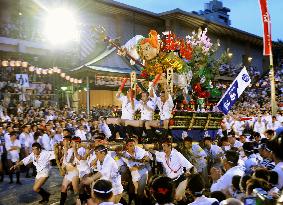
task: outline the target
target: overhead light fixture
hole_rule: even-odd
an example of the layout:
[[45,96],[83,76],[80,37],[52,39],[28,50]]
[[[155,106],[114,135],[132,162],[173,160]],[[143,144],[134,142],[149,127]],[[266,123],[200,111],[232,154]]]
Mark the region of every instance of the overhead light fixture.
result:
[[248,61],[251,62],[253,58],[252,57],[248,57]]

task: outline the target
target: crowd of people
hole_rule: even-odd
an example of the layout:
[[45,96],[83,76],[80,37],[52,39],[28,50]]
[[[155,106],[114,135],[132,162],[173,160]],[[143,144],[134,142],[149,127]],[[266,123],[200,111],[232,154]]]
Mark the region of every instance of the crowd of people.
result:
[[[130,90],[124,96],[120,88],[116,96],[121,103],[121,109],[115,106],[97,106],[92,109],[89,116],[84,112],[76,112],[69,108],[60,109],[41,105],[35,106],[19,103],[11,109],[11,105],[3,103],[0,107],[0,156],[0,183],[8,176],[10,184],[15,183],[22,186],[21,175],[35,178],[33,188],[43,199],[38,203],[47,203],[52,195],[42,187],[48,179],[51,166],[56,166],[62,177],[60,204],[65,205],[67,198],[73,198],[77,204],[131,204],[132,200],[136,205],[145,204],[255,204],[259,201],[263,204],[274,204],[281,199],[281,193],[283,186],[283,146],[282,142],[283,132],[283,111],[279,109],[276,115],[271,115],[270,105],[266,101],[266,93],[257,93],[266,91],[255,87],[265,88],[267,79],[259,79],[259,86],[249,88],[241,100],[223,120],[216,136],[205,135],[200,141],[196,142],[194,136],[190,136],[188,130],[183,130],[181,141],[174,138],[170,129],[170,120],[172,111],[177,108],[177,102],[164,86],[162,91],[157,94],[155,87],[151,87],[148,92],[142,91],[140,100],[136,100],[134,91]],[[280,70],[276,73],[278,97],[282,97],[281,80],[283,72]],[[139,117],[135,118],[138,111]],[[264,100],[260,100],[260,95]]]
[[[240,114],[235,112],[225,117],[216,139],[206,135],[200,142],[194,142],[192,136],[188,136],[187,131],[182,132],[183,141],[175,143],[174,139],[170,138],[169,120],[174,104],[171,95],[165,90],[157,95],[152,88],[149,93],[143,91],[140,101],[135,100],[130,90],[125,97],[120,90],[116,95],[122,104],[122,113],[121,117],[110,114],[108,118],[103,117],[108,108],[100,110],[104,111],[96,115],[97,110],[93,110],[93,118],[88,118],[85,112],[77,113],[68,108],[63,109],[49,108],[36,108],[20,104],[12,115],[3,107],[0,111],[1,122],[0,126],[1,146],[0,144],[1,161],[0,165],[1,183],[7,174],[10,184],[14,183],[14,175],[16,175],[16,183],[22,185],[20,175],[27,177],[35,176],[33,190],[43,197],[39,203],[47,203],[52,196],[43,187],[48,178],[51,165],[56,166],[63,177],[62,182],[60,204],[65,204],[68,197],[73,197],[78,204],[129,204],[133,201],[136,205],[143,204],[241,204],[263,199],[263,203],[274,203],[280,199],[283,182],[283,153],[282,134],[280,130],[283,120],[282,111],[276,116],[271,116],[269,109],[262,113],[258,112],[245,114],[243,108]],[[156,106],[159,110],[159,120],[152,119]],[[140,110],[140,120],[134,119],[134,113]],[[145,144],[148,139],[155,144]],[[70,188],[73,193],[68,195]]]

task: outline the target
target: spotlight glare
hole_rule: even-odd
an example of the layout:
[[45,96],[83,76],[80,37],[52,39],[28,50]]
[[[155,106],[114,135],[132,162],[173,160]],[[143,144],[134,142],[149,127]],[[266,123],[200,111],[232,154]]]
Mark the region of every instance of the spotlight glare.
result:
[[78,25],[76,21],[76,17],[74,15],[71,11],[64,8],[56,8],[58,9],[50,10],[48,15],[46,19],[44,32],[46,36],[46,37],[51,43],[56,44],[63,44],[71,41],[75,41],[78,40]]

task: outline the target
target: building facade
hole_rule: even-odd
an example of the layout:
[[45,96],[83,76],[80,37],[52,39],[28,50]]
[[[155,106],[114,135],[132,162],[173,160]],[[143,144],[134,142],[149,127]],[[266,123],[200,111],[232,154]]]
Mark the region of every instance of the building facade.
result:
[[[120,77],[125,76],[131,69],[130,63],[116,55],[116,51],[108,53],[109,49],[105,44],[93,30],[97,26],[103,26],[110,37],[118,40],[122,45],[136,35],[147,36],[150,29],[154,29],[161,32],[170,30],[179,36],[184,37],[199,28],[208,28],[208,35],[214,42],[219,38],[221,46],[216,57],[219,57],[221,53],[228,50],[231,54],[231,59],[230,64],[236,67],[241,65],[252,66],[261,72],[268,68],[269,61],[262,56],[262,38],[234,28],[230,27],[230,22],[228,14],[229,9],[222,6],[221,2],[215,0],[207,4],[204,13],[189,12],[183,11],[182,8],[177,9],[157,14],[110,0],[70,0],[69,5],[75,8],[80,8],[79,13],[80,22],[82,23],[80,41],[76,52],[77,60],[72,64],[67,66],[71,74],[85,80],[87,75],[89,79],[91,89],[103,89],[98,86],[92,86],[95,82],[98,75],[104,74],[110,76],[115,73]],[[5,6],[1,8],[7,11],[1,14],[0,51],[14,52],[31,54],[37,56],[48,56],[54,51],[41,39],[40,28],[40,23],[36,21],[44,13],[40,5],[33,5],[37,2],[41,2],[46,4],[47,1],[35,1],[1,0]],[[101,94],[97,94],[90,98],[90,105],[95,105],[100,103],[97,99],[101,99]],[[219,14],[219,11],[223,16],[222,21],[214,21],[212,17],[215,13]],[[14,36],[13,32],[4,32],[7,28],[13,31],[13,27],[18,34]],[[62,1],[53,1],[54,6],[58,2],[58,7]],[[214,2],[218,6],[214,7],[210,4]],[[76,68],[86,69],[83,72]],[[7,12],[9,9],[14,11],[11,13]],[[92,65],[91,69],[84,68]],[[22,32],[27,35],[18,35]],[[20,19],[25,15],[25,20]],[[17,5],[16,10],[13,6]]]

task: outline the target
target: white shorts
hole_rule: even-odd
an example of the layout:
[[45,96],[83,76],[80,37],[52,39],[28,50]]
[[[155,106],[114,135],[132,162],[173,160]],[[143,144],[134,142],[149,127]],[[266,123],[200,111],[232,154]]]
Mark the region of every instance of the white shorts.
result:
[[114,197],[116,195],[122,194],[123,192],[123,187],[120,183],[120,185],[117,185],[113,184],[113,193]]
[[133,171],[131,173],[132,177],[132,181],[135,182],[139,181],[144,174],[148,174],[148,170],[146,168],[142,168],[144,169]]
[[36,178],[37,179],[41,178],[42,177],[49,177],[49,169],[43,169],[43,170],[37,173]]
[[82,178],[86,175],[91,173],[90,169],[85,170],[81,171],[79,169],[79,178]]
[[69,172],[65,174],[64,179],[66,179],[71,182],[75,176],[76,177],[79,176],[79,172],[76,170]]

